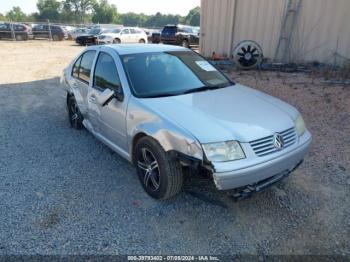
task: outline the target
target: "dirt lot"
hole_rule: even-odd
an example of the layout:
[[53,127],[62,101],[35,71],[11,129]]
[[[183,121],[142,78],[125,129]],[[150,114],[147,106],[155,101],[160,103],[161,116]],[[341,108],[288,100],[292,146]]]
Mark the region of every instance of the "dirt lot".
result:
[[313,136],[312,148],[304,163],[293,175],[267,191],[236,203],[227,193],[216,191],[209,180],[196,178],[187,180],[183,192],[172,202],[158,202],[148,197],[143,191],[136,177],[133,167],[95,139],[86,131],[76,131],[69,127],[65,105],[65,94],[58,84],[61,71],[82,48],[68,42],[33,41],[20,43],[0,41],[0,220],[0,254],[212,254],[327,254],[350,255],[350,87],[325,85],[320,78],[312,79],[304,74],[279,74],[275,72],[233,72],[232,77],[237,81],[276,96],[297,107],[301,112]]

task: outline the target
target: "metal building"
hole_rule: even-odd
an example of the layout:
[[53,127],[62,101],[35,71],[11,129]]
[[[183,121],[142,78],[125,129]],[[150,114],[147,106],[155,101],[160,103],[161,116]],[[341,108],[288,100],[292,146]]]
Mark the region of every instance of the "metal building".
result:
[[232,56],[233,48],[242,40],[253,40],[260,44],[266,57],[275,61],[290,62],[319,61],[318,62],[330,63],[347,61],[346,58],[350,58],[350,0],[345,0],[201,0],[201,33],[200,50],[203,55],[210,56],[215,52],[228,57]]

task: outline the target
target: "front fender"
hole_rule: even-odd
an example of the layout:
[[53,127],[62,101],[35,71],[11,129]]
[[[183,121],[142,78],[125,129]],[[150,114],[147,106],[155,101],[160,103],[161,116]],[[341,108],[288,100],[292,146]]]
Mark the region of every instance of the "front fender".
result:
[[168,120],[157,114],[149,110],[133,105],[129,105],[127,117],[127,127],[130,144],[130,153],[131,157],[135,144],[135,140],[142,134],[152,137],[161,145],[166,152],[171,151],[176,151],[191,157],[201,160],[203,160],[203,151],[199,142],[195,137],[183,128],[172,123]]

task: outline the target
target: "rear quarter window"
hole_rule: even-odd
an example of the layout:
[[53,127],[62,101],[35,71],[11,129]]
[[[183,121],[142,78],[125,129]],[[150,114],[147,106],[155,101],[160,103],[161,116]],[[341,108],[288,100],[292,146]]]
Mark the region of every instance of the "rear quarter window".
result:
[[92,65],[95,55],[96,52],[94,51],[88,51],[84,53],[81,60],[79,71],[79,79],[87,83],[90,81],[90,76]]
[[80,79],[84,82],[89,83],[90,79],[90,75],[92,66],[96,52],[97,51],[91,50],[90,50],[81,55],[76,61],[73,66],[71,75],[76,78]]

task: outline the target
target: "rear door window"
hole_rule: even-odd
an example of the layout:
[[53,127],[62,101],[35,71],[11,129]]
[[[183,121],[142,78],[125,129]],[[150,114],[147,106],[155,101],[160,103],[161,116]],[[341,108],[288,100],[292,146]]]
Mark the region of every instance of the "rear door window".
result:
[[115,64],[114,60],[109,54],[102,52],[100,52],[96,63],[94,75],[94,87],[103,90],[107,88],[111,89],[112,90],[117,90],[120,88],[121,84],[120,79],[118,75],[117,68]]

